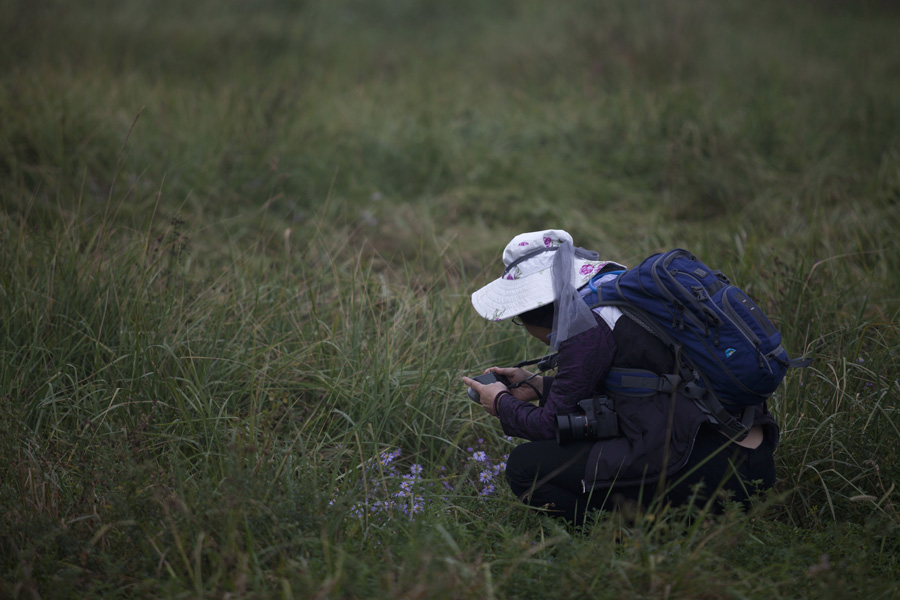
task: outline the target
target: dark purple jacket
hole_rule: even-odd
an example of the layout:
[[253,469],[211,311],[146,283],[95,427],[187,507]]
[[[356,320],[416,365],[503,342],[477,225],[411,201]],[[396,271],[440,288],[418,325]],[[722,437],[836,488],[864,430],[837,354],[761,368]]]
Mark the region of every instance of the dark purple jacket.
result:
[[616,351],[616,344],[611,330],[602,319],[594,313],[599,325],[561,343],[559,352],[557,376],[544,378],[544,397],[539,405],[521,401],[508,394],[502,395],[498,401],[498,416],[504,431],[508,435],[535,441],[556,438],[556,415],[570,413],[576,410],[578,401],[592,396],[596,391],[601,390]]
[[[556,415],[576,411],[577,402],[598,393],[605,393],[614,401],[621,436],[596,442],[590,450],[584,481],[586,489],[654,482],[664,473],[673,474],[687,462],[698,431],[707,418],[692,400],[681,395],[662,393],[650,397],[630,398],[604,392],[604,381],[611,366],[646,369],[661,373],[676,373],[673,354],[663,343],[625,316],[618,318],[614,331],[595,313],[599,325],[562,343],[560,347],[557,376],[544,378],[544,400],[537,406],[504,393],[498,400],[498,416],[505,434],[534,441],[556,438]],[[764,425],[766,436],[777,443],[779,429],[764,405],[759,405],[753,425]]]

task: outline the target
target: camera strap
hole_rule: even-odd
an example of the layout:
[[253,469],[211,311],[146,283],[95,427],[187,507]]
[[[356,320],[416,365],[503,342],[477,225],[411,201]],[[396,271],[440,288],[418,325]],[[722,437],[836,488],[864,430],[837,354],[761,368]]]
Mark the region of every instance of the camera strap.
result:
[[525,385],[531,388],[535,393],[539,401],[543,401],[543,394],[529,381],[539,374],[532,374],[531,376],[517,383],[508,386],[508,390],[514,389]]
[[558,353],[552,353],[535,359],[531,359],[517,363],[515,367],[520,368],[532,365],[537,365],[538,372],[542,372],[556,368],[558,360]]
[[537,365],[537,372],[530,377],[510,386],[509,389],[516,388],[525,385],[532,388],[540,401],[543,401],[543,394],[528,380],[544,372],[556,368],[558,359],[558,353],[554,353],[535,359],[531,359],[517,363],[514,367],[519,368],[532,365]]

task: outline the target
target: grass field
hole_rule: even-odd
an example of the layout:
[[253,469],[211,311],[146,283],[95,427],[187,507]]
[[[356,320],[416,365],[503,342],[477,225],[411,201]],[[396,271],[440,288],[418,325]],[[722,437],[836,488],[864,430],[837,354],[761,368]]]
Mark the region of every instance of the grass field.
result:
[[[900,74],[900,11],[889,1],[757,1],[315,0],[43,1],[0,3],[0,397],[0,598],[897,598],[900,575]],[[499,252],[515,233],[554,226],[571,231],[577,244],[629,265],[660,249],[686,247],[739,281],[777,323],[792,354],[814,356],[813,368],[792,373],[769,403],[782,428],[776,489],[748,513],[656,509],[643,514],[599,514],[583,528],[571,529],[521,506],[504,485],[501,462],[515,443],[465,396],[459,376],[542,353],[520,330],[479,320],[468,294],[499,274]]]

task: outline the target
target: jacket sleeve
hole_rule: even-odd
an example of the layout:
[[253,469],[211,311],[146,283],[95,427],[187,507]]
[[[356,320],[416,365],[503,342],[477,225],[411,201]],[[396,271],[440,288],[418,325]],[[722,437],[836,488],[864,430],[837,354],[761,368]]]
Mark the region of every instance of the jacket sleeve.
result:
[[558,370],[549,387],[545,385],[545,399],[539,406],[518,400],[510,394],[500,395],[497,404],[498,417],[505,434],[533,441],[554,439],[556,434],[556,416],[576,411],[578,401],[590,397],[600,389],[612,363],[616,348],[610,328],[596,313],[597,326],[567,340],[560,347]]

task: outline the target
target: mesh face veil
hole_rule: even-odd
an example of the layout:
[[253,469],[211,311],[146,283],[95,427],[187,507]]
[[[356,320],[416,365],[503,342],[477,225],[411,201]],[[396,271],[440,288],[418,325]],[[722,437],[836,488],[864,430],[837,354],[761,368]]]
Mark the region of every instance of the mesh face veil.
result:
[[566,340],[598,325],[592,312],[580,296],[572,281],[572,276],[577,249],[579,254],[586,253],[593,254],[592,259],[596,261],[597,255],[580,248],[576,249],[571,242],[566,241],[557,248],[553,259],[552,272],[552,283],[555,300],[553,329],[550,338],[551,348],[555,351]]

